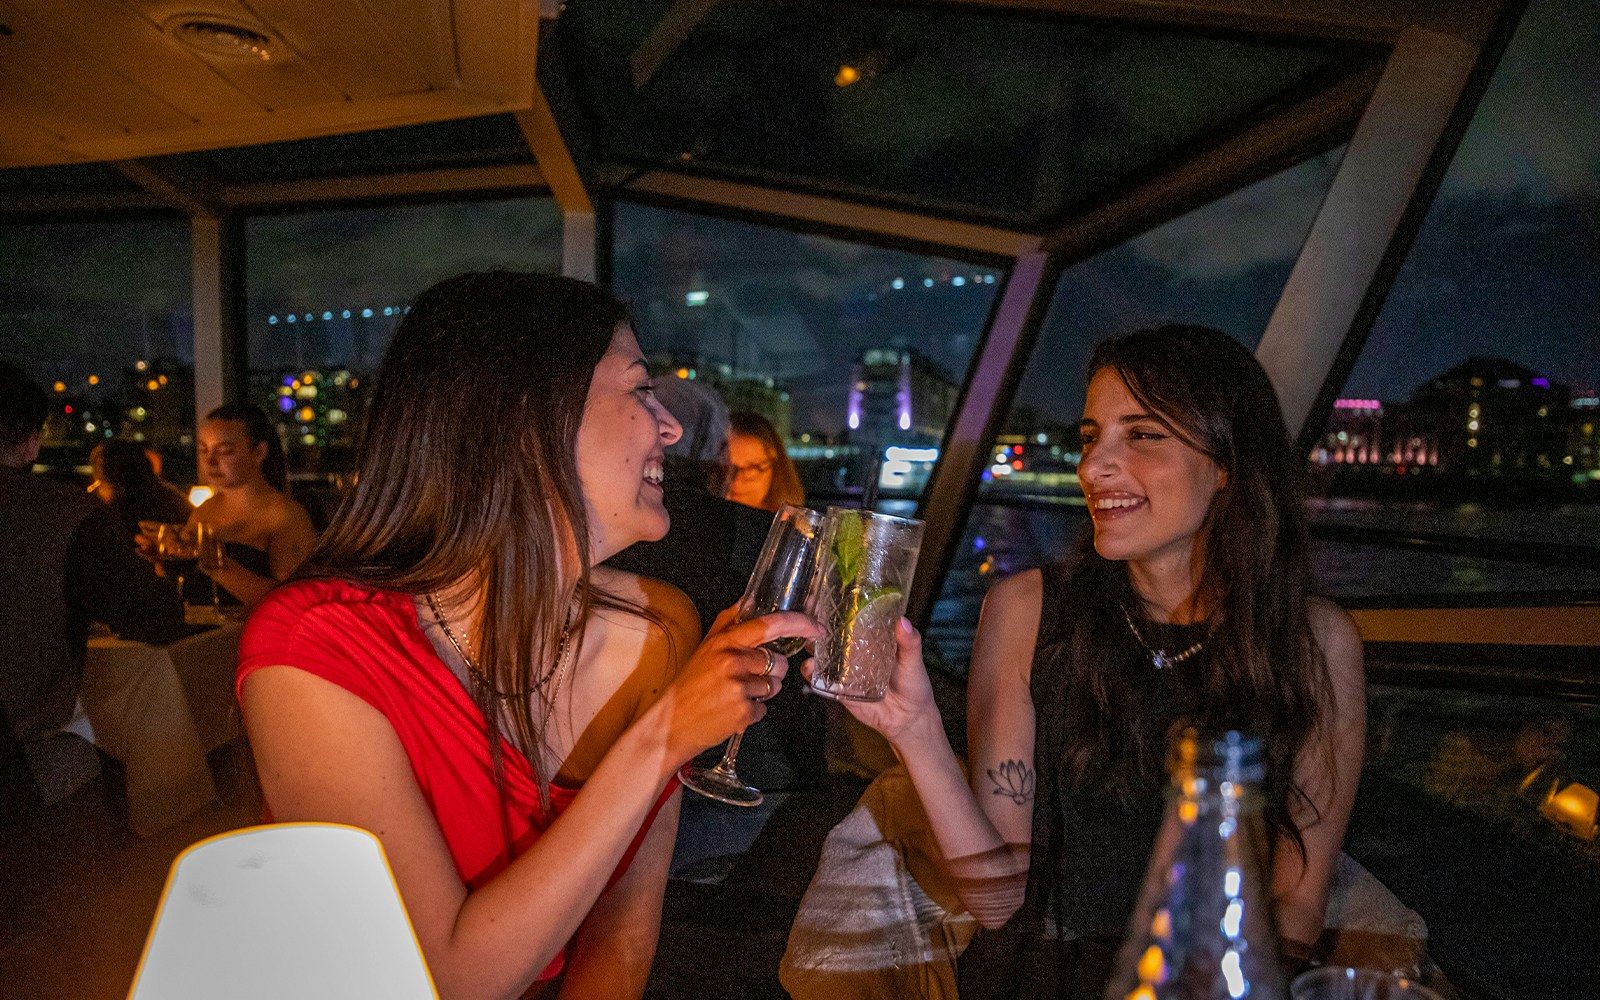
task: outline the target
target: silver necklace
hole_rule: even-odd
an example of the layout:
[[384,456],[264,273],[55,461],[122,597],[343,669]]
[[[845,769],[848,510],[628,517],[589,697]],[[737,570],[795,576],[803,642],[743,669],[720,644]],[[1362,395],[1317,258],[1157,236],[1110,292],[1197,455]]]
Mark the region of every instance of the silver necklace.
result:
[[1136,625],[1126,606],[1119,602],[1119,607],[1131,633],[1141,647],[1148,653],[1153,667],[1158,670],[1170,669],[1189,659],[1201,651],[1209,634],[1180,652],[1171,655],[1164,649],[1155,649],[1146,640]]
[[493,685],[487,676],[457,638],[447,618],[435,593],[430,592],[424,595],[433,616],[445,636],[462,660],[474,682],[490,692],[495,698],[506,701],[529,697],[534,694],[543,694],[543,688],[550,686],[549,696],[545,700],[552,705],[561,679],[569,662],[570,642],[570,625],[564,625],[559,640],[556,665],[533,685],[531,689],[502,692]]

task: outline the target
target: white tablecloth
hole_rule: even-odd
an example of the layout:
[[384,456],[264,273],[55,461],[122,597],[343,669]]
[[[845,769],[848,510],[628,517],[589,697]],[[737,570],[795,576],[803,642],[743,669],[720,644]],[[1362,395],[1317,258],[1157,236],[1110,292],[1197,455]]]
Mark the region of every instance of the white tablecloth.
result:
[[147,836],[181,820],[215,798],[216,792],[205,754],[231,739],[240,730],[233,683],[241,624],[231,622],[161,647],[106,637],[89,640],[80,699],[94,730],[95,744],[125,764],[130,823],[134,832]]

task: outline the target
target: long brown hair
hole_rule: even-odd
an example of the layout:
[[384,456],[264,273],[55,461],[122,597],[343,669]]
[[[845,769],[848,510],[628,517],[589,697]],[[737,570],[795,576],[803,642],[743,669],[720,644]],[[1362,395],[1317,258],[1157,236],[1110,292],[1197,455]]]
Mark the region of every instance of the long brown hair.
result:
[[[1295,759],[1317,724],[1320,709],[1332,696],[1326,663],[1315,640],[1308,613],[1313,577],[1298,461],[1270,381],[1252,354],[1231,336],[1204,327],[1175,325],[1136,332],[1098,345],[1088,372],[1114,371],[1140,405],[1184,441],[1210,457],[1226,474],[1226,485],[1215,493],[1200,529],[1201,571],[1193,606],[1209,612],[1209,629],[1193,721],[1202,725],[1247,729],[1261,735],[1266,764],[1265,817],[1273,839],[1284,834],[1304,855],[1304,846],[1290,803],[1311,804],[1293,779]],[[1100,558],[1086,535],[1072,559],[1064,590],[1073,600],[1071,619],[1041,655],[1065,657],[1065,681],[1046,694],[1040,730],[1053,745],[1040,747],[1069,783],[1127,794],[1134,782],[1160,773],[1164,734],[1150,734],[1136,724],[1138,671],[1129,669],[1129,636],[1122,609],[1141,607],[1125,563]]]
[[474,695],[487,723],[496,784],[505,793],[501,744],[504,714],[535,770],[543,799],[546,780],[537,752],[546,745],[528,697],[503,698],[496,692],[526,692],[557,666],[568,615],[576,624],[568,655],[576,658],[589,605],[615,603],[593,593],[588,583],[589,543],[584,503],[575,463],[575,443],[593,373],[627,314],[624,304],[593,285],[562,277],[499,271],[465,274],[441,282],[416,297],[398,326],[384,359],[357,463],[356,481],[300,575],[333,576],[413,595],[433,594],[467,580],[476,581],[479,630],[476,657],[487,683],[474,684]]

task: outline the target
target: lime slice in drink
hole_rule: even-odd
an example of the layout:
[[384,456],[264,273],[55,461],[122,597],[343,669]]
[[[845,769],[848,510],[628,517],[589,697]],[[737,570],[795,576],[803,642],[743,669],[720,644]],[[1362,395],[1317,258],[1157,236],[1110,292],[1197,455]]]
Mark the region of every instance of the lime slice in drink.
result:
[[852,635],[859,630],[886,627],[892,635],[900,610],[901,588],[892,586],[883,586],[864,592],[858,592],[856,605],[846,626],[847,633]]

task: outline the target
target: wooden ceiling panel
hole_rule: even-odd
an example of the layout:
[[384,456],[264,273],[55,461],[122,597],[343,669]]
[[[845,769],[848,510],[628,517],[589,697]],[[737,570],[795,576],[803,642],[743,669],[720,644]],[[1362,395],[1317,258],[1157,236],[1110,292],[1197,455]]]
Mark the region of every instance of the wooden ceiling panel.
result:
[[0,0],[0,15],[17,32],[40,30],[60,39],[69,39],[78,51],[77,60],[96,63],[144,87],[197,122],[260,113],[264,107],[227,83],[197,56],[174,44],[155,22],[118,2],[65,5],[56,0]]
[[511,9],[501,0],[457,0],[453,5],[455,35],[458,41],[459,79],[464,89],[507,102],[517,109],[528,108],[532,98],[538,31],[538,8],[536,3],[519,4],[520,9]]
[[[0,167],[108,159],[132,159],[231,146],[255,144],[526,109],[531,99],[540,0],[74,0],[0,0],[0,20],[12,30],[0,37]],[[279,45],[275,58],[264,61],[204,53],[177,42],[165,28],[180,16],[223,20],[263,33]]]
[[[252,0],[252,8],[293,50],[297,58],[314,67],[327,82],[351,99],[359,100],[429,90],[430,82],[412,64],[408,52],[393,39],[387,26],[379,23],[359,0],[322,0],[313,4],[299,0]],[[429,29],[420,26],[416,33],[427,36]]]
[[369,0],[368,7],[374,19],[381,23],[391,39],[407,52],[411,62],[435,88],[443,89],[458,85],[454,23],[450,0]]

